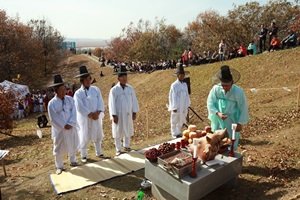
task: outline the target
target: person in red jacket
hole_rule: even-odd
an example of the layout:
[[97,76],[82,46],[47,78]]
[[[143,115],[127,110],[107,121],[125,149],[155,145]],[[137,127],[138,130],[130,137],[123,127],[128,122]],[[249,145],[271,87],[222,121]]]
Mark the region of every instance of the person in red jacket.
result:
[[188,52],[189,51],[185,50],[181,57],[181,59],[184,65],[188,66]]
[[273,51],[278,50],[280,49],[281,43],[277,37],[278,36],[274,35],[270,43],[270,46],[268,50],[269,52]]
[[67,95],[71,97],[73,97],[73,94],[70,88],[68,87],[67,86],[66,95]]
[[237,57],[243,57],[247,55],[247,49],[244,44],[243,45],[242,43],[237,51]]

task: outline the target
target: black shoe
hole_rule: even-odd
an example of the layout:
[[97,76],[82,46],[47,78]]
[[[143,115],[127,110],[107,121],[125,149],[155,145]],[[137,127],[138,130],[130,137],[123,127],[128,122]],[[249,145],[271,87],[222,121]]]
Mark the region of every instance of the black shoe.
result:
[[105,159],[109,159],[110,157],[103,154],[99,155],[96,155],[97,157]]
[[133,150],[129,147],[124,147],[124,151],[129,152]]
[[76,162],[71,162],[70,165],[71,167],[82,166],[82,165]]

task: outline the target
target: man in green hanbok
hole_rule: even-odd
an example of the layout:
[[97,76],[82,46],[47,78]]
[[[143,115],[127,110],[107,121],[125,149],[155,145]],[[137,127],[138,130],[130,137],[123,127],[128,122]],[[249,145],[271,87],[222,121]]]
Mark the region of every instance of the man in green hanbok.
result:
[[219,83],[212,88],[210,92],[207,100],[208,118],[211,122],[211,127],[213,131],[227,128],[229,138],[232,138],[232,124],[237,124],[235,135],[236,143],[235,141],[234,150],[238,149],[237,148],[240,136],[240,131],[242,130],[242,126],[246,124],[249,120],[248,107],[245,94],[241,88],[234,84],[239,80],[240,76],[239,72],[226,66],[222,66],[218,72],[214,76],[215,80],[218,80]]

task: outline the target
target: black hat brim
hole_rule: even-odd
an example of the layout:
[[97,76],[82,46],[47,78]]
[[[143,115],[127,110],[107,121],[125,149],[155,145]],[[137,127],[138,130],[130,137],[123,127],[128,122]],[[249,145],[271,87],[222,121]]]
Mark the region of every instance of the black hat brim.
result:
[[[212,82],[213,84],[217,84],[221,82],[222,82],[226,83],[232,81],[230,80],[224,80],[220,79],[220,74],[221,70],[218,70],[212,77]],[[232,68],[230,68],[230,72],[232,76],[232,79],[233,83],[237,83],[240,79],[241,77],[240,72]]]
[[118,75],[119,76],[131,74],[135,74],[135,72],[132,72],[128,71],[126,72],[114,72],[113,75]]
[[[184,74],[182,73],[175,72],[174,74],[173,72],[173,76],[178,76],[180,74]],[[188,71],[184,71],[185,76],[186,75],[190,74],[190,72]]]
[[62,82],[60,83],[53,84],[47,87],[50,88],[56,87],[61,85],[65,85],[66,83],[67,82]]
[[80,74],[74,77],[75,78],[80,78],[80,77],[92,74],[94,74],[94,72],[90,72],[86,73]]

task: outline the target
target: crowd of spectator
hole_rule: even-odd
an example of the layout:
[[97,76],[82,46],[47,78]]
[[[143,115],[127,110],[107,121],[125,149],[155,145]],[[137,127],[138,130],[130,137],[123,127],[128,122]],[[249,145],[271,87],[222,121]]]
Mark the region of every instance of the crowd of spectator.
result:
[[[48,102],[53,98],[55,94],[53,89],[49,88],[48,89],[42,90],[36,90],[38,91],[33,90],[29,93],[23,98],[22,99],[18,99],[18,101],[14,102],[14,111],[11,117],[14,119],[21,119],[27,116],[32,113],[40,113],[47,112]],[[78,89],[78,86],[74,83],[70,88],[67,84],[66,91],[66,95],[73,96],[74,92]]]
[[50,97],[51,99],[54,95],[53,91],[49,91],[45,90],[39,91],[39,90],[35,92],[34,89],[32,92],[27,94],[25,97],[26,98],[21,99],[14,103],[14,113],[12,114],[12,118],[19,118],[19,119],[23,118],[29,114],[31,113],[42,112],[47,111],[47,104],[49,100]]
[[116,73],[121,66],[126,66],[126,69],[131,72],[136,73],[150,73],[156,70],[161,70],[172,69],[176,68],[176,65],[177,61],[173,60],[162,60],[158,62],[119,62],[114,60],[110,60],[110,58],[107,62],[107,65],[113,66],[114,70]]
[[[218,50],[210,51],[205,51],[201,54],[196,52],[192,58],[187,56],[191,54],[191,49],[184,51],[181,57],[182,62],[187,65],[198,65],[217,62],[220,61],[229,60],[240,57],[243,57],[265,52],[270,52],[279,50],[283,50],[285,48],[292,48],[300,46],[300,38],[298,38],[296,32],[292,30],[288,30],[287,36],[281,41],[277,37],[278,32],[278,28],[275,22],[272,22],[269,30],[265,28],[262,23],[258,32],[258,48],[253,39],[246,47],[244,43],[240,43],[238,47],[234,46],[228,48],[225,40],[221,40],[218,47]],[[266,49],[267,45],[270,48]],[[268,44],[266,43],[268,38]]]
[[[219,44],[215,50],[207,50],[202,53],[198,53],[194,52],[190,49],[185,50],[181,56],[180,61],[186,66],[207,64],[209,63],[220,62],[237,58],[259,54],[259,53],[270,52],[284,49],[285,48],[292,48],[300,46],[300,38],[298,38],[296,32],[288,30],[287,36],[280,41],[278,37],[277,38],[279,28],[277,27],[275,22],[272,22],[268,30],[262,23],[260,26],[257,34],[258,36],[257,41],[258,47],[253,39],[246,47],[245,43],[241,43],[237,46],[228,46],[225,40],[221,40]],[[153,71],[158,70],[175,69],[177,61],[175,60],[161,60],[158,62],[120,62],[112,59],[108,59],[106,64],[112,66],[116,73],[121,66],[126,66],[127,70],[131,72],[140,73],[150,73]],[[98,62],[101,62],[101,66],[105,66],[105,59],[101,57]]]

